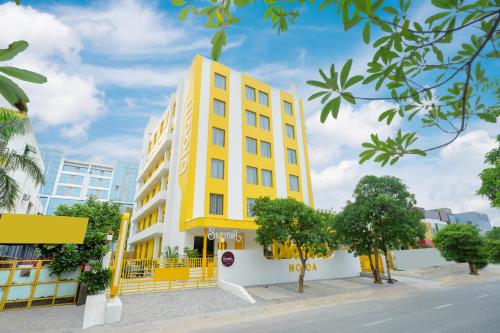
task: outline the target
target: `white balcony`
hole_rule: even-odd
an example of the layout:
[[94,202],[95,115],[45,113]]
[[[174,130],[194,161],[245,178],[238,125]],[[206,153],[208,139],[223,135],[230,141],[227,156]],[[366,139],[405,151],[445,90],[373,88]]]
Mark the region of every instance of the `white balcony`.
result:
[[154,196],[143,206],[139,208],[133,213],[131,221],[135,222],[139,221],[143,218],[149,214],[151,214],[154,210],[158,209],[158,205],[161,204],[163,205],[166,201],[167,197],[167,191],[165,190],[161,190]]
[[137,181],[140,182],[151,170],[157,162],[163,153],[164,154],[167,149],[171,146],[172,142],[173,135],[169,133],[164,133],[160,139],[158,143],[157,142],[151,152],[148,154],[146,163],[141,168],[138,173]]
[[142,195],[151,191],[161,178],[169,172],[170,164],[168,161],[164,161],[159,167],[152,175],[144,184],[137,187],[135,197],[134,196],[134,201],[138,201],[138,200]]
[[128,243],[130,245],[136,243],[138,243],[152,239],[163,234],[163,228],[164,224],[162,223],[157,223],[140,232],[129,236]]

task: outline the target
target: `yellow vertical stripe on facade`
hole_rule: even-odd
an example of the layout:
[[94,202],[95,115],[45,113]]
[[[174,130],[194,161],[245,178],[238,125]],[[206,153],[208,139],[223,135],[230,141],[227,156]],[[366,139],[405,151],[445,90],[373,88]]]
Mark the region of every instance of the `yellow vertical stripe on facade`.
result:
[[[297,128],[295,119],[295,112],[300,112],[294,108],[294,96],[287,92],[281,91],[280,98],[281,96],[280,104],[282,119],[282,128],[284,147],[285,164],[287,191],[287,196],[295,199],[299,201],[303,201],[303,186],[307,184],[302,184],[300,169],[300,158],[297,139]],[[297,176],[299,180],[299,191],[291,191],[290,186],[290,175]],[[293,149],[296,153],[296,164],[289,163],[288,156],[288,149]],[[286,132],[286,124],[293,126],[294,132],[294,138],[288,138]],[[292,105],[292,115],[287,114],[285,111],[284,102],[286,101]]]
[[[276,198],[276,176],[274,159],[276,153],[281,153],[274,151],[272,128],[273,123],[271,107],[272,104],[270,90],[270,86],[258,80],[243,74],[241,87],[242,91],[242,105],[241,109],[242,115],[242,170],[243,216],[245,220],[254,220],[247,215],[247,199],[256,199],[263,196],[267,196],[271,198]],[[258,171],[258,185],[248,184],[247,179],[247,166],[256,168]],[[268,187],[262,185],[262,170],[268,170],[272,172],[272,186]],[[247,152],[247,137],[257,140],[257,154],[252,154]],[[262,141],[268,142],[271,147],[271,158],[262,156],[261,145]],[[256,113],[256,126],[247,125],[247,110]],[[260,116],[264,116],[269,118],[269,130],[265,130],[260,127]],[[246,86],[255,89],[255,101],[246,98]],[[267,94],[268,98],[268,105],[266,106],[259,103],[259,91]]]
[[[212,61],[210,75],[210,92],[208,101],[201,101],[209,103],[208,128],[207,156],[206,165],[205,204],[204,210],[205,216],[220,217],[227,218],[228,204],[228,164],[232,162],[228,158],[228,153],[229,113],[229,105],[230,69],[218,63]],[[213,215],[209,213],[210,203],[210,194],[223,194],[223,215]],[[211,159],[215,159],[224,161],[224,179],[211,178]],[[213,127],[224,130],[225,136],[224,148],[213,144],[212,143]],[[223,117],[214,113],[214,100],[216,99],[225,102],[225,116]],[[215,73],[222,75],[226,78],[226,89],[224,90],[215,87],[214,80]]]
[[178,167],[178,175],[179,186],[181,193],[181,199],[179,219],[179,227],[180,231],[184,231],[186,221],[192,219],[194,195],[197,135],[200,103],[202,59],[198,54],[194,60],[191,69],[187,96],[184,102],[184,110],[181,111],[183,116],[181,129],[180,154],[180,159]]
[[302,100],[299,101],[300,112],[300,116],[302,127],[302,136],[303,140],[304,154],[306,170],[306,176],[308,184],[306,185],[308,186],[309,204],[310,207],[314,207],[314,201],[312,189],[310,169],[310,163],[309,159],[306,128],[304,116],[303,105]]

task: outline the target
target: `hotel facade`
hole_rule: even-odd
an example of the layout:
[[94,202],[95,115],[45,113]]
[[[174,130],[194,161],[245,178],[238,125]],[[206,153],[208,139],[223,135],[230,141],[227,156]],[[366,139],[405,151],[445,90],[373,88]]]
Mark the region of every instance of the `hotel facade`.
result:
[[251,208],[256,198],[263,196],[276,197],[291,197],[313,206],[309,161],[302,103],[294,94],[270,86],[263,82],[200,56],[196,56],[184,80],[180,82],[161,118],[151,117],[144,134],[143,148],[136,186],[135,205],[128,241],[129,249],[134,251],[137,259],[158,258],[167,246],[177,247],[182,254],[184,247],[196,248],[201,256],[203,251],[208,255],[214,254],[218,248],[241,249],[261,248],[255,241],[255,231],[257,227],[253,219]]

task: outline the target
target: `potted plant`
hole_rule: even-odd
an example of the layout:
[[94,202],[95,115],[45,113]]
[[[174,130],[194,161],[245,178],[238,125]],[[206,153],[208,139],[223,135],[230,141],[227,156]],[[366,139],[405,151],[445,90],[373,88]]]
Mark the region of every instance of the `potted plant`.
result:
[[90,264],[90,270],[82,272],[79,279],[81,284],[85,286],[87,290],[87,297],[85,307],[83,328],[86,328],[105,323],[107,300],[104,292],[110,282],[111,276],[111,272],[108,268],[104,268],[101,262],[97,261]]

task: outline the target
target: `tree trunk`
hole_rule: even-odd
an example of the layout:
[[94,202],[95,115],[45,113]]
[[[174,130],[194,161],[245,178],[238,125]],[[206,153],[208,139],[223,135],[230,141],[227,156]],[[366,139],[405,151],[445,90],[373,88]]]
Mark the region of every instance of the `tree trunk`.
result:
[[469,268],[471,276],[472,275],[478,275],[477,265],[474,263],[469,262],[468,265],[469,263]]
[[297,246],[301,263],[301,269],[299,275],[298,287],[298,291],[299,293],[303,293],[304,291],[304,280],[306,268],[306,264],[307,258],[304,258],[303,253],[301,248],[298,243]]
[[386,263],[387,272],[388,280],[387,282],[392,284],[395,283],[395,279],[394,281],[391,276],[390,266],[389,268],[388,251],[386,250],[384,250],[385,261]]
[[374,274],[374,283],[378,284],[382,284],[381,277],[380,278],[379,260],[379,252],[377,243],[375,243],[374,246],[375,267]]
[[373,276],[374,282],[374,283],[376,282],[376,278],[375,269],[372,258],[372,255],[370,254],[368,254],[368,257],[371,271]]

